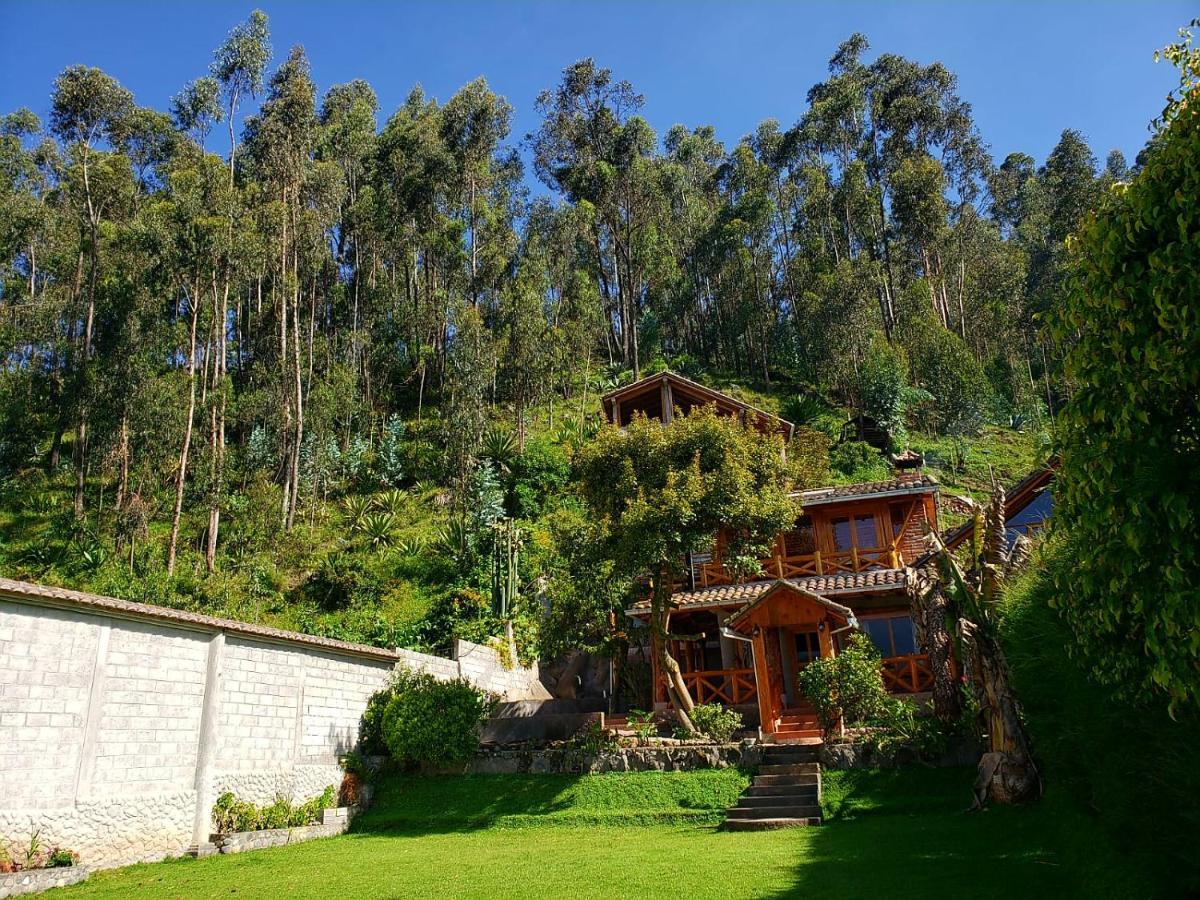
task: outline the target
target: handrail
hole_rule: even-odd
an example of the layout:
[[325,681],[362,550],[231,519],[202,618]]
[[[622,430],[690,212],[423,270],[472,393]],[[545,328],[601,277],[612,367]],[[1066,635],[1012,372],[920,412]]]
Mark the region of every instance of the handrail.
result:
[[890,693],[921,693],[931,690],[933,685],[933,675],[928,654],[918,653],[884,658],[881,662],[881,672],[885,687]]
[[737,705],[749,702],[757,698],[757,687],[753,669],[688,670],[681,673],[685,683],[697,703],[722,702],[727,705]]
[[[760,574],[742,578],[741,582],[759,580],[762,572],[776,578],[792,578],[883,570],[899,568],[900,562],[895,544],[881,547],[867,548],[852,548],[847,551],[816,551],[810,554],[780,555],[760,559]],[[719,559],[699,564],[697,575],[697,587],[704,588],[737,583]]]

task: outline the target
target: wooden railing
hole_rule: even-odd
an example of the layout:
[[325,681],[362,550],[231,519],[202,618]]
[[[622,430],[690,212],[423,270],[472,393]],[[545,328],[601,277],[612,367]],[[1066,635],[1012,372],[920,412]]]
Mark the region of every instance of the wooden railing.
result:
[[681,673],[695,703],[719,702],[727,705],[738,705],[754,701],[757,697],[757,689],[753,669],[730,669],[726,670],[692,671]]
[[[755,581],[764,578],[799,578],[822,575],[830,575],[899,568],[899,558],[894,546],[878,548],[854,548],[844,551],[825,552],[817,551],[811,554],[769,557],[760,560],[761,569],[760,573],[743,578],[742,581]],[[734,579],[719,560],[699,564],[697,571],[697,587],[708,587],[736,583]]]
[[928,654],[913,654],[882,659],[882,672],[885,688],[891,693],[921,693],[932,689],[933,677]]

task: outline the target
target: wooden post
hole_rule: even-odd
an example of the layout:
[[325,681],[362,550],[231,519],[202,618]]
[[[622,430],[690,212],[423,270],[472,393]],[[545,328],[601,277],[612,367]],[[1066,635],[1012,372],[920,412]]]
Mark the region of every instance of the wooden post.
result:
[[753,637],[753,646],[754,668],[756,681],[761,728],[764,734],[774,734],[776,726],[770,697],[771,688],[766,659],[766,650],[763,630],[759,627],[755,627]]
[[660,391],[662,410],[661,421],[665,426],[671,423],[673,416],[673,393],[668,379],[664,376],[660,384]]
[[815,569],[817,575],[824,575],[821,553],[819,549],[814,551]]
[[621,428],[621,407],[619,399],[613,399],[612,406],[613,424]]

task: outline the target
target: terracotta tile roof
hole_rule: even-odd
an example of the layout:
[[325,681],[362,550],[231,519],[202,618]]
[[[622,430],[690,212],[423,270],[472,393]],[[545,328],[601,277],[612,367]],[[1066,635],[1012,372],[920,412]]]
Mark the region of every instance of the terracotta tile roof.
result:
[[[789,584],[806,591],[822,595],[831,595],[893,590],[902,589],[905,584],[905,572],[901,569],[886,569],[860,573],[817,576],[788,580]],[[753,601],[779,582],[771,581],[759,581],[742,584],[725,585],[692,591],[676,592],[672,598],[679,609],[739,606]],[[626,611],[632,614],[646,613],[650,607],[649,598],[635,603]]]
[[770,584],[767,590],[760,593],[758,597],[749,603],[728,619],[728,626],[736,631],[741,629],[741,623],[749,613],[761,604],[767,603],[771,595],[780,590],[793,589],[808,600],[833,612],[844,620],[848,621],[853,620],[854,614],[853,610],[813,591],[800,587],[797,581],[780,579]]
[[206,630],[218,630],[233,634],[305,645],[317,648],[392,661],[401,659],[403,655],[394,650],[347,642],[158,606],[138,603],[79,591],[0,578],[0,600],[16,598],[37,602],[42,604],[82,608],[129,618],[157,620],[183,627],[192,626]]
[[927,474],[912,474],[881,481],[826,487],[799,492],[795,496],[799,497],[803,506],[819,505],[825,503],[894,494],[925,492],[938,489],[938,482]]

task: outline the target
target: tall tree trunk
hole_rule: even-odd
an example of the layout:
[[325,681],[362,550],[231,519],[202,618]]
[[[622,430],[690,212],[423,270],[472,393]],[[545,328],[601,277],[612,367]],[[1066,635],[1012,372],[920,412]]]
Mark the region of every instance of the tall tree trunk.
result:
[[177,472],[177,480],[167,558],[167,573],[173,574],[176,560],[178,540],[192,434],[196,399],[196,342],[199,307],[198,290],[189,297],[190,310],[188,367],[189,397],[184,429],[184,433]]

